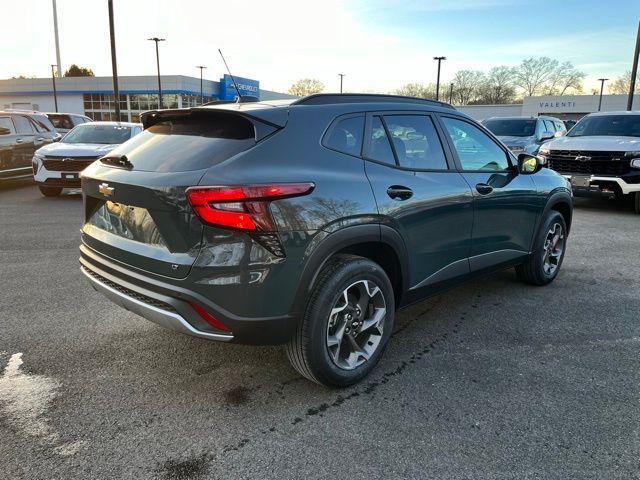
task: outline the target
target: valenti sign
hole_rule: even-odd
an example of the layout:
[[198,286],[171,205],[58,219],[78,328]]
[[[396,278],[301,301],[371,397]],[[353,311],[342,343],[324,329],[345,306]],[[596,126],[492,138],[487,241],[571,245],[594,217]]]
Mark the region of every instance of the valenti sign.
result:
[[[248,96],[259,97],[260,93],[259,88],[259,81],[235,76],[233,77],[242,96]],[[226,74],[220,80],[219,100],[233,100],[238,96],[232,79],[230,75]]]

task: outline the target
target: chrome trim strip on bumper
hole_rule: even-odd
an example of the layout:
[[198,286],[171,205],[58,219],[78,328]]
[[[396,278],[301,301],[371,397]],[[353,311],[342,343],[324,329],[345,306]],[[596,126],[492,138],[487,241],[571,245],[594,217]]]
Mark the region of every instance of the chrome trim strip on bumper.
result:
[[[640,184],[629,184],[625,182],[621,178],[617,177],[610,177],[591,175],[589,181],[594,182],[599,181],[614,182],[618,184],[623,194],[627,194],[635,192],[640,192]],[[561,175],[570,181],[573,175],[569,174],[563,174]]]
[[224,341],[230,341],[234,338],[232,334],[223,334],[204,332],[196,329],[190,324],[180,315],[176,313],[167,311],[148,304],[124,294],[101,282],[88,273],[85,267],[81,266],[80,268],[83,274],[90,280],[91,284],[95,290],[101,293],[118,305],[160,326],[177,332],[211,340]]

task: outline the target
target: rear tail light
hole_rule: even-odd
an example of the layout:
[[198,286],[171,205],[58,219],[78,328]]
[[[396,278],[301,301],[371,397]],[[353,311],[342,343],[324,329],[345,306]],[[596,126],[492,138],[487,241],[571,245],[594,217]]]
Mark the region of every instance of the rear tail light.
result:
[[193,187],[187,189],[186,194],[189,203],[195,212],[203,222],[211,225],[243,230],[249,233],[264,246],[277,256],[285,256],[275,232],[276,228],[269,209],[269,201],[305,195],[309,193],[314,189],[315,185],[309,181],[305,183],[290,183],[259,185],[227,186]]

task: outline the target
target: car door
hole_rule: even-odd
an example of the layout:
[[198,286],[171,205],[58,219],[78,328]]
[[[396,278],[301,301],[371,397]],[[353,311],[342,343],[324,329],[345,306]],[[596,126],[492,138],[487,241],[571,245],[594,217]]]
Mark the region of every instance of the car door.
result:
[[36,132],[32,124],[26,116],[20,115],[12,115],[13,121],[15,125],[17,134],[16,145],[14,152],[14,168],[30,167],[32,159],[36,149]]
[[15,162],[13,158],[15,148],[17,145],[15,142],[17,138],[15,127],[11,118],[8,114],[4,116],[0,116],[0,175],[9,174],[9,171],[15,168]]
[[535,184],[530,176],[519,174],[512,162],[512,157],[489,133],[465,118],[441,114],[440,120],[447,135],[447,139],[454,154],[457,166],[474,193],[474,216],[470,265],[472,271],[478,270],[522,257],[529,253],[534,226],[539,212]]
[[396,229],[404,238],[409,256],[410,269],[408,290],[414,290],[469,273],[469,257],[473,214],[471,189],[459,173],[454,169],[442,134],[429,113],[417,112],[381,112],[367,114],[364,152],[366,173],[374,193],[382,223]]

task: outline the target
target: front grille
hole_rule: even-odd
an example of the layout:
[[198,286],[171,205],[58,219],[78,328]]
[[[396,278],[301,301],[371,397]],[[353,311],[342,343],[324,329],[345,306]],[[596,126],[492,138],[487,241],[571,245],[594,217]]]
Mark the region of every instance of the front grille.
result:
[[[591,151],[561,151],[553,150],[546,156],[549,168],[561,173],[572,174],[613,176],[620,176],[630,172],[630,160],[624,158],[625,152]],[[577,160],[578,157],[589,157],[589,159],[583,159]]]
[[114,282],[83,266],[85,272],[100,282],[116,290],[121,293],[148,305],[173,313],[177,313],[176,309],[171,305],[139,293]]
[[50,171],[81,172],[92,163],[99,157],[45,157],[43,160],[43,164],[46,169]]

